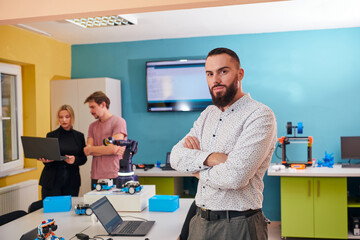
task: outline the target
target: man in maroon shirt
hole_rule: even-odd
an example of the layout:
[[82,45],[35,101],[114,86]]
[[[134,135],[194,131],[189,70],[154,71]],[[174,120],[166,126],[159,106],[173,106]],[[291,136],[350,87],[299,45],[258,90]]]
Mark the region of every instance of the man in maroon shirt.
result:
[[103,146],[103,139],[110,137],[112,137],[117,140],[126,139],[127,135],[126,123],[124,119],[120,117],[111,114],[109,110],[110,100],[103,92],[97,91],[92,94],[86,99],[84,103],[88,103],[90,110],[90,112],[97,120],[90,124],[88,132],[88,136],[86,146],[84,152],[86,156],[92,155],[93,157],[91,171],[91,177],[92,181],[91,185],[92,189],[99,179],[111,179],[115,180],[118,176],[119,166],[119,160],[122,158],[125,148],[111,144],[107,146]]

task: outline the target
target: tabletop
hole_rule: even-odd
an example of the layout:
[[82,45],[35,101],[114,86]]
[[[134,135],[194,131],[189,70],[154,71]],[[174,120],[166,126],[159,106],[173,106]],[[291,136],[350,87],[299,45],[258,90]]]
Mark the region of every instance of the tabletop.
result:
[[[0,227],[0,233],[1,239],[20,239],[23,234],[38,226],[43,221],[49,219],[54,219],[58,228],[55,232],[56,236],[63,237],[67,240],[76,239],[75,234],[82,232],[92,237],[99,234],[104,239],[108,239],[106,231],[93,215],[92,216],[80,215],[75,214],[73,207],[69,212],[45,213],[44,214],[43,209],[38,210],[18,219],[4,225]],[[188,210],[194,199],[180,199],[180,208],[173,212],[149,212],[147,208],[140,212],[119,212],[120,216],[125,220],[140,220],[133,217],[137,217],[155,221],[154,225],[148,234],[144,237],[116,237],[112,236],[113,239],[122,239],[143,240],[146,238],[153,240],[158,239],[175,240],[179,235]],[[83,203],[83,197],[72,197],[72,207],[79,203]]]
[[360,168],[342,168],[342,164],[335,164],[334,163],[333,168],[325,167],[314,167],[310,166],[305,168],[306,169],[294,169],[288,168],[280,170],[276,170],[276,164],[271,164],[268,170],[267,175],[270,176],[280,176],[285,177],[283,176],[292,177],[360,177]]
[[135,175],[137,175],[141,177],[195,177],[191,174],[193,173],[185,172],[181,172],[174,170],[163,170],[160,168],[154,167],[145,171],[144,169],[136,169],[135,171]]

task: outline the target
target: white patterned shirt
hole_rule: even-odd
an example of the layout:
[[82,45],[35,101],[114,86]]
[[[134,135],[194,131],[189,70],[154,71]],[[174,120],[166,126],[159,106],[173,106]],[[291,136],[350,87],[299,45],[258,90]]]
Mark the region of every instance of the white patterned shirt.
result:
[[[178,143],[173,147],[170,158],[171,166],[179,171],[194,173],[200,171],[200,177],[195,200],[197,206],[212,210],[230,210],[241,211],[262,208],[263,194],[262,194],[264,186],[263,179],[264,175],[270,164],[272,154],[275,148],[277,129],[275,116],[270,108],[252,99],[249,94],[246,94],[230,106],[223,112],[217,107],[213,105],[207,107],[196,121],[188,134]],[[228,155],[226,162],[212,167],[204,166],[204,162],[210,154],[216,152]],[[184,143],[187,136],[194,136],[200,141],[200,150],[190,149],[184,147]]]

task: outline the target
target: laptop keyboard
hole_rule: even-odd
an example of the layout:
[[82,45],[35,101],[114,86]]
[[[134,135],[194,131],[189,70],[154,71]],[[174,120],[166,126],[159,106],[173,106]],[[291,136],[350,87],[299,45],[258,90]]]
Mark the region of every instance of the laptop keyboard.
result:
[[139,226],[142,222],[143,221],[130,221],[118,232],[121,233],[134,233]]

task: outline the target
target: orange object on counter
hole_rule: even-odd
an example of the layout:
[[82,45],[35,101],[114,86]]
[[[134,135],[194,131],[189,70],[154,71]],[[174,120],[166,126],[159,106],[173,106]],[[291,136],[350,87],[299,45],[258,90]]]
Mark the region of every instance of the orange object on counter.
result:
[[300,169],[305,169],[306,165],[305,167],[305,164],[291,164],[291,168]]

